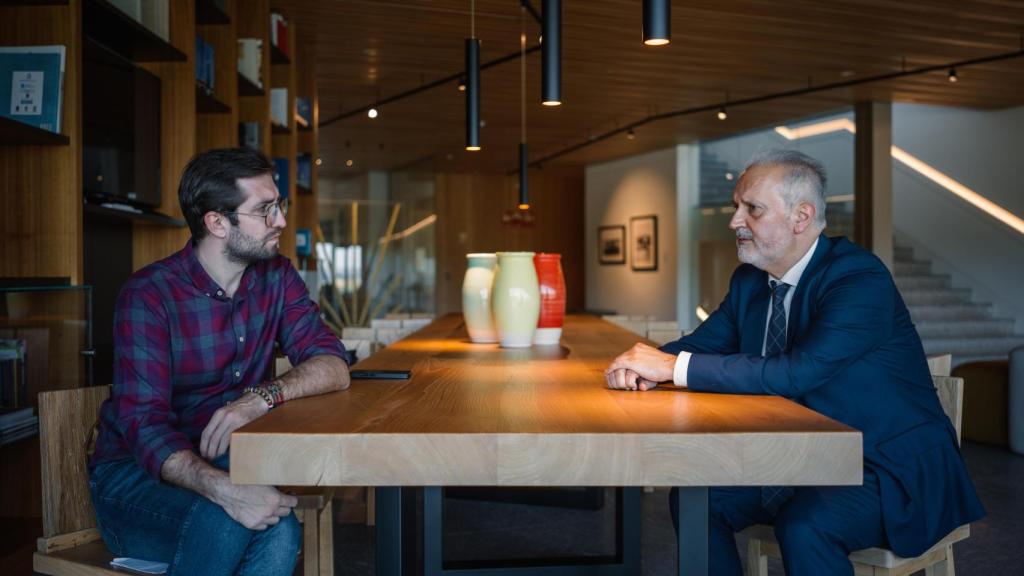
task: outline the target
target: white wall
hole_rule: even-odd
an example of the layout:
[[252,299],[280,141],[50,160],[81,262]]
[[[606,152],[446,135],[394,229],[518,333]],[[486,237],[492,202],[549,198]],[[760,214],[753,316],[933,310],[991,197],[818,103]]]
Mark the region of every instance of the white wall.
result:
[[[935,260],[936,271],[952,274],[954,285],[973,288],[975,300],[993,302],[997,316],[1016,318],[1018,331],[1024,329],[1024,236],[894,160],[893,179],[894,190],[893,223],[899,237],[908,238],[917,249]],[[1021,151],[1024,147],[1024,107],[998,111],[982,111],[903,104],[893,106],[893,143],[1019,217],[1024,217],[1024,182],[1021,178]]]
[[[586,167],[585,173],[585,260],[586,308],[593,310],[613,310],[620,314],[637,315],[654,315],[660,320],[677,320],[677,259],[676,228],[677,208],[676,193],[677,149],[671,148]],[[658,269],[654,271],[632,271],[632,255],[629,245],[629,224],[632,217],[652,214],[658,217]],[[598,225],[622,225],[626,227],[626,263],[622,265],[601,265],[598,261]]]

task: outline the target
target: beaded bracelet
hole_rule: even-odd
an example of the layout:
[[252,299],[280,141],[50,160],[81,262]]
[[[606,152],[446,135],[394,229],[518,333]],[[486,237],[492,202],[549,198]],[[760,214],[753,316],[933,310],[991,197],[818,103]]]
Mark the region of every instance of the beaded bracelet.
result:
[[273,394],[265,388],[260,386],[255,386],[253,387],[248,387],[243,390],[243,393],[252,393],[258,396],[267,404],[268,410],[273,409],[276,404]]

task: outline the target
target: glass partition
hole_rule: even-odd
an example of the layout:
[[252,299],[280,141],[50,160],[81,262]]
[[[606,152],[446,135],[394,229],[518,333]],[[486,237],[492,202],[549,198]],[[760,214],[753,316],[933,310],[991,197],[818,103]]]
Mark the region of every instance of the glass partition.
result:
[[92,347],[91,286],[30,286],[26,287],[0,287],[0,407],[7,409],[37,406],[37,394],[42,391],[74,388],[92,385],[92,363],[94,352]]
[[320,226],[316,240],[317,269],[310,293],[319,293],[329,323],[335,328],[366,326],[374,319],[397,314],[430,315],[435,310],[436,262],[434,173],[431,168],[413,168],[369,175],[362,198],[346,199],[323,197],[319,199]]

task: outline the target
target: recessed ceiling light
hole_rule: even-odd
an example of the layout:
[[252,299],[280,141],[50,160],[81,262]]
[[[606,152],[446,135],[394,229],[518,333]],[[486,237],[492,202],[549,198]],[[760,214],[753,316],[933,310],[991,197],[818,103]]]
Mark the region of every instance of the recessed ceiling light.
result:
[[367,113],[367,116],[372,119],[373,119],[377,118],[379,113],[377,109],[375,108],[370,108]]
[[346,164],[347,167],[351,167],[354,165],[354,161],[352,159],[348,159],[345,164]]

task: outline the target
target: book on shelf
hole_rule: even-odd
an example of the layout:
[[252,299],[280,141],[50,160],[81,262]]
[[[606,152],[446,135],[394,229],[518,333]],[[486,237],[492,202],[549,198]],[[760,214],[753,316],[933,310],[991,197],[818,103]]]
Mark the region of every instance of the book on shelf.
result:
[[0,409],[0,445],[6,444],[37,435],[39,430],[38,421],[38,416],[35,415],[31,406],[18,409]]
[[310,98],[304,97],[296,97],[296,120],[299,125],[303,127],[310,127],[312,124],[312,106]]
[[108,0],[111,5],[141,24],[142,24],[142,15],[143,11],[142,4],[142,0]]
[[51,132],[60,133],[61,129],[64,71],[65,73],[66,48],[62,45],[22,46],[0,47],[0,115]]
[[247,79],[259,88],[263,88],[262,68],[263,48],[263,40],[256,38],[238,38],[238,72]]
[[262,128],[259,122],[244,122],[239,124],[239,145],[245,147],[258,151],[262,150],[263,133]]
[[0,406],[17,407],[25,404],[28,399],[27,394],[28,378],[27,363],[27,343],[25,339],[6,338],[0,340]]
[[288,88],[271,88],[271,106],[270,108],[272,124],[286,128],[289,126],[288,115]]
[[288,23],[282,14],[275,12],[271,12],[271,44],[284,54],[289,55],[290,53],[288,41]]
[[289,160],[286,158],[276,157],[272,159],[274,169],[273,178],[277,186],[279,193],[282,198],[287,198],[289,189]]
[[296,185],[307,189],[311,189],[312,173],[312,158],[310,154],[301,154],[297,156],[296,175],[295,177]]
[[170,42],[169,29],[169,0],[146,0],[142,2],[141,11],[141,24],[166,42]]
[[195,74],[197,83],[209,94],[214,93],[215,85],[214,52],[213,47],[197,35],[195,41]]

